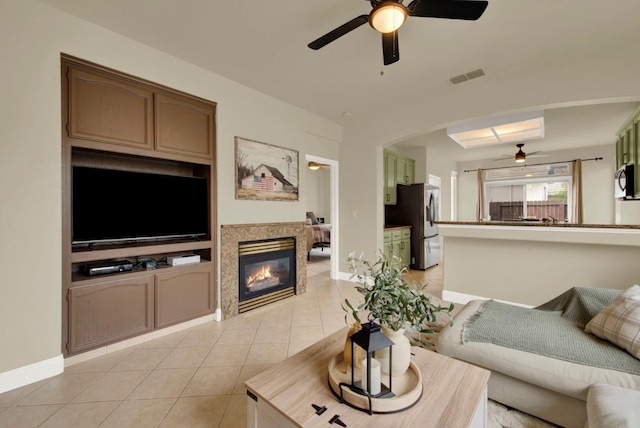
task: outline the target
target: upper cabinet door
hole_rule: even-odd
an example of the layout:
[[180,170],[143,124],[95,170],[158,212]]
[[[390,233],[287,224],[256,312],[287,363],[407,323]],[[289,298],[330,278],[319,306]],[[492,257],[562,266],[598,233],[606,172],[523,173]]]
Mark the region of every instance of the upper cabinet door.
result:
[[407,159],[406,159],[398,155],[396,162],[396,183],[407,184],[408,180],[407,173]]
[[150,88],[118,78],[97,72],[91,72],[81,68],[69,67],[69,119],[68,130],[70,138],[77,138],[146,149],[152,149],[154,137],[153,118],[153,92]]
[[156,113],[156,150],[162,152],[202,157],[211,159],[213,157],[214,121],[215,110],[211,104],[176,94],[164,93],[156,93],[155,103]]

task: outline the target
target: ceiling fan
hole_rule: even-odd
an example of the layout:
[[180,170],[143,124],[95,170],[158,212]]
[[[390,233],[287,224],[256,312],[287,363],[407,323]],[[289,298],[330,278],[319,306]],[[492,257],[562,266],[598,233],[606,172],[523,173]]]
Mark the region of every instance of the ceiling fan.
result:
[[408,6],[404,6],[401,0],[369,0],[373,9],[369,15],[361,15],[329,32],[308,44],[309,48],[317,50],[323,47],[367,22],[376,30],[382,33],[382,43],[384,66],[399,61],[398,29],[405,21],[408,16],[456,19],[467,20],[477,20],[486,9],[488,2],[483,0],[413,0]]
[[515,159],[515,162],[520,163],[524,163],[527,157],[545,157],[549,155],[543,154],[539,151],[532,152],[528,154],[523,151],[522,148],[524,145],[524,143],[520,143],[515,145],[520,150],[514,155],[504,155],[501,158],[493,159],[495,161],[510,159]]

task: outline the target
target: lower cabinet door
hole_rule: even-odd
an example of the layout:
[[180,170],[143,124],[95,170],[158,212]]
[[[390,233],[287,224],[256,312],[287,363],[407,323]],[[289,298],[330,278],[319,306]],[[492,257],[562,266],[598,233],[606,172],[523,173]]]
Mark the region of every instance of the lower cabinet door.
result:
[[400,257],[402,261],[403,266],[409,266],[411,263],[411,246],[410,239],[404,239],[400,241],[401,246],[400,249],[401,254]]
[[171,269],[170,272],[156,274],[155,291],[156,296],[155,317],[155,327],[159,328],[174,324],[208,314],[212,313],[214,302],[213,296],[212,263],[177,269]]
[[93,285],[74,287],[69,288],[69,353],[74,354],[148,332],[153,331],[153,304],[154,298],[153,275],[119,280],[113,280]]

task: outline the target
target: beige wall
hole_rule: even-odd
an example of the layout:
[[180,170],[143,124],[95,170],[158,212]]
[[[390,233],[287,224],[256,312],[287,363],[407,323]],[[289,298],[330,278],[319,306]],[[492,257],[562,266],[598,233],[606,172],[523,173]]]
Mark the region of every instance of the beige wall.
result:
[[313,154],[330,159],[338,159],[342,131],[340,126],[243,86],[32,0],[9,1],[0,0],[0,68],[2,72],[0,114],[0,288],[0,342],[4,351],[0,355],[0,374],[58,356],[61,352],[61,136],[60,52],[72,55],[217,102],[218,224],[304,221],[308,184],[303,174],[300,184],[300,202],[263,202],[234,200],[234,135],[298,150],[302,168],[305,154],[313,149]]
[[[350,252],[362,253],[369,259],[375,257],[377,250],[382,248],[384,216],[382,172],[383,168],[383,152],[381,147],[371,147],[370,142],[345,135],[345,141],[349,139],[349,144],[341,144],[340,149],[340,180],[339,184],[340,202],[340,252],[341,256],[339,271],[344,273],[343,277],[349,278],[347,265],[344,261]],[[348,165],[357,165],[357,167],[348,167]]]
[[615,200],[615,223],[620,224],[635,225],[640,224],[640,200]]
[[592,287],[625,289],[640,282],[636,261],[640,259],[640,246],[605,245],[594,243],[538,242],[521,240],[503,239],[452,237],[444,236],[444,282],[446,291],[501,300],[535,306],[542,304],[572,287]]

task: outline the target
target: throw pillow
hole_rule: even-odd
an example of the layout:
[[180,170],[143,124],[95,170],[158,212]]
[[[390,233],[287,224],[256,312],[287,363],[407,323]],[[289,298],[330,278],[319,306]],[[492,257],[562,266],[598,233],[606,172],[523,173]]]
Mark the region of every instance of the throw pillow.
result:
[[640,285],[634,285],[622,293],[609,305],[597,314],[585,327],[585,332],[591,333],[600,338],[608,341],[626,350],[640,360]]

